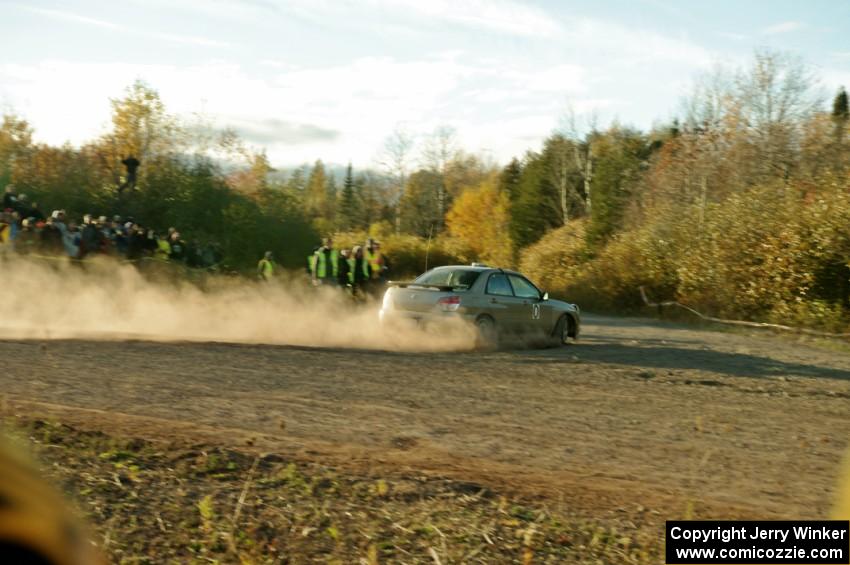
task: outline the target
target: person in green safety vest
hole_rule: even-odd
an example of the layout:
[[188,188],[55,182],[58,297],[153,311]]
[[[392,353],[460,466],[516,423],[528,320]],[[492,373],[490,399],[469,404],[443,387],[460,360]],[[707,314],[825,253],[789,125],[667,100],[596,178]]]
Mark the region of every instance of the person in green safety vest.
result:
[[259,279],[266,282],[270,282],[274,276],[275,265],[273,259],[272,251],[266,251],[263,258],[258,262],[257,273]]
[[312,274],[315,267],[316,251],[320,248],[317,246],[315,246],[307,257],[306,270],[308,277],[312,278]]
[[362,294],[364,290],[364,285],[369,281],[371,273],[370,265],[365,258],[364,251],[361,246],[355,246],[352,250],[349,261],[350,269],[350,278],[352,289],[354,295]]
[[333,243],[331,238],[325,238],[322,242],[322,246],[315,252],[313,264],[311,266],[311,279],[314,285],[327,284],[336,284],[338,276],[338,271],[339,255],[337,250],[333,248]]
[[154,258],[162,260],[168,260],[170,256],[171,252],[171,246],[169,242],[167,237],[163,235],[155,235],[155,243],[156,247],[154,253]]

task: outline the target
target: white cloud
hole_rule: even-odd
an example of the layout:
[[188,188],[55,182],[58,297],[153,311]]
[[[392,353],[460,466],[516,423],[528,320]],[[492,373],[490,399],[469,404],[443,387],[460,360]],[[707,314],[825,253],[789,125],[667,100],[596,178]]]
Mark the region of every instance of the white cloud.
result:
[[587,90],[587,73],[584,67],[573,64],[560,64],[539,70],[528,71],[524,70],[507,70],[498,74],[515,82],[517,86],[524,86],[528,91],[541,92],[574,93]]
[[638,63],[651,63],[655,65],[672,63],[685,64],[695,69],[707,67],[715,60],[715,54],[684,37],[678,38],[660,34],[656,32],[593,19],[578,19],[570,27],[567,37],[569,45],[578,52],[601,57],[621,65],[632,65]]
[[[442,124],[455,125],[473,152],[478,147],[489,147],[495,151],[513,149],[530,137],[544,138],[555,125],[563,96],[582,93],[586,70],[574,65],[560,65],[533,70],[520,67],[495,68],[461,61],[455,53],[403,62],[389,57],[364,57],[345,65],[299,69],[276,69],[272,76],[250,74],[238,64],[215,62],[192,66],[80,63],[58,60],[46,61],[34,66],[0,64],[0,96],[34,125],[37,138],[55,144],[71,141],[76,144],[95,138],[109,125],[109,99],[122,96],[124,88],[140,77],[156,89],[171,112],[185,116],[201,112],[218,127],[233,127],[267,149],[274,163],[289,164],[322,158],[333,162],[368,162],[397,123],[404,121],[413,132],[427,132]],[[503,120],[503,107],[523,103],[531,107],[534,118],[515,115]],[[511,154],[497,153],[499,158],[507,159]]]
[[523,36],[551,37],[558,34],[561,30],[560,26],[550,15],[528,4],[506,0],[370,0],[376,7],[401,9],[405,12],[434,19],[470,27]]
[[189,45],[195,45],[205,47],[211,47],[224,48],[233,46],[230,43],[211,39],[203,37],[179,34],[171,34],[154,32],[145,34],[155,38],[177,43],[181,43]]
[[739,42],[742,41],[746,41],[750,38],[746,35],[738,33],[721,31],[717,32],[719,36],[731,40]]
[[[169,110],[184,117],[200,111],[218,127],[233,127],[243,132],[249,140],[266,148],[273,163],[285,165],[322,158],[334,162],[368,163],[397,123],[404,122],[413,132],[427,132],[442,124],[454,125],[470,151],[488,147],[502,161],[521,153],[553,131],[568,99],[578,114],[627,108],[626,101],[604,96],[596,87],[607,70],[571,63],[544,64],[518,60],[502,60],[499,64],[456,51],[412,60],[399,60],[392,57],[360,57],[344,65],[301,67],[272,60],[261,63],[260,70],[249,71],[239,64],[221,61],[188,66],[82,63],[60,60],[46,61],[34,66],[0,64],[0,96],[35,125],[37,137],[50,143],[83,142],[99,135],[109,121],[109,98],[121,97],[124,88],[140,77],[158,91]],[[672,51],[677,42],[645,41],[631,56],[655,64],[653,57],[679,58],[683,53]],[[708,55],[698,50],[689,54],[699,62]],[[601,48],[613,48],[610,35]],[[600,30],[584,28],[578,36]],[[645,38],[635,31],[630,39]]]
[[[435,44],[434,32],[453,25],[512,36],[507,50],[492,41],[486,51],[466,41],[447,42],[442,53],[400,56],[414,49],[387,49],[368,56],[345,55],[328,36],[328,51],[301,56],[288,38],[277,43],[243,43],[262,55],[244,63],[234,51],[215,52],[226,60],[212,61],[174,48],[175,60],[195,61],[191,64],[88,63],[71,60],[52,60],[33,65],[0,64],[0,98],[33,122],[38,137],[51,143],[82,142],[101,133],[109,118],[109,98],[121,97],[123,89],[139,77],[158,90],[170,111],[184,116],[201,111],[218,127],[231,126],[245,133],[246,138],[264,146],[274,163],[284,165],[321,158],[336,162],[369,162],[385,137],[401,121],[415,132],[427,132],[442,124],[454,125],[470,151],[487,146],[502,160],[521,153],[556,127],[568,99],[577,113],[630,111],[626,119],[645,120],[664,111],[657,106],[675,82],[714,62],[715,55],[683,36],[672,36],[588,18],[559,22],[535,7],[512,0],[471,0],[452,4],[447,0],[279,0],[148,0],[172,18],[202,16],[267,31],[297,14],[331,25],[357,27],[362,34],[380,26],[416,26],[431,46]],[[42,15],[123,32],[118,24],[58,10],[41,11]],[[156,34],[157,39],[210,47],[226,46],[223,42],[195,36]],[[301,25],[308,45],[312,31]],[[338,63],[314,63],[328,56]],[[545,38],[545,42],[528,41],[526,36]]]
[[387,17],[391,20],[414,20],[413,26],[403,26],[382,21],[380,28],[394,27],[395,31],[403,29],[410,31],[430,22],[447,23],[469,28],[521,36],[551,37],[557,35],[561,30],[559,23],[542,10],[528,4],[514,0],[258,0],[238,2],[223,0],[144,0],[146,4],[155,3],[172,7],[177,5],[187,10],[223,19],[256,20],[274,14],[289,13],[312,22],[324,24],[331,20],[346,21],[353,19],[368,21]]
[[760,32],[765,35],[772,35],[788,33],[798,30],[804,27],[803,22],[793,21],[786,21],[784,22],[778,23],[765,28]]
[[162,33],[142,30],[125,26],[108,21],[60,10],[40,8],[15,4],[19,7],[31,12],[51,18],[94,26],[127,34],[132,34],[171,42],[208,47],[230,47],[229,43],[202,37],[179,34]]
[[59,10],[40,8],[28,6],[16,5],[34,13],[46,16],[51,18],[97,26],[98,27],[120,31],[125,29],[124,27],[107,21],[80,15],[69,12]]
[[822,84],[826,90],[826,94],[830,103],[838,88],[843,87],[846,89],[850,88],[850,71],[842,69],[827,68],[821,70]]

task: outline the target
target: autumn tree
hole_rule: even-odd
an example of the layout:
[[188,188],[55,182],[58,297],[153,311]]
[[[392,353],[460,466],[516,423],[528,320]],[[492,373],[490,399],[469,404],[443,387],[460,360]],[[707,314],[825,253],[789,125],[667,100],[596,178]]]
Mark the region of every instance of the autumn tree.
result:
[[5,186],[11,181],[12,174],[16,161],[26,156],[30,151],[33,145],[32,136],[32,129],[26,121],[12,114],[3,115],[2,125],[0,129],[0,185]]
[[321,218],[326,208],[327,197],[328,177],[323,162],[319,159],[314,164],[305,185],[305,203],[307,213],[314,218]]
[[510,201],[506,192],[500,189],[498,175],[492,174],[478,186],[464,191],[454,202],[446,217],[447,228],[450,235],[462,241],[480,260],[493,265],[509,267],[513,261],[513,243],[510,236]]
[[483,162],[478,156],[457,150],[447,164],[443,176],[446,200],[443,214],[451,205],[454,199],[467,189],[476,187],[482,183],[496,168]]
[[181,153],[186,146],[188,137],[176,118],[168,113],[159,95],[152,87],[139,80],[128,87],[124,97],[111,100],[112,112],[112,131],[99,142],[96,148],[100,162],[110,173],[116,187],[125,171],[121,161],[128,156],[133,155],[142,163],[139,172],[140,179],[144,179],[146,172],[157,166],[161,166],[171,156]]
[[249,153],[246,160],[246,166],[241,168],[229,175],[228,182],[235,190],[239,191],[251,196],[256,196],[263,191],[269,189],[269,175],[275,171],[269,161],[265,150]]

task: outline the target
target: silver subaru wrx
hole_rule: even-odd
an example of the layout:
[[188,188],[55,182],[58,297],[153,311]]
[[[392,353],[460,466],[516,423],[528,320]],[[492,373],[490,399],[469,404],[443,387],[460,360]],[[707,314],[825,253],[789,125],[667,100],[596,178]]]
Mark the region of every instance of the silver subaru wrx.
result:
[[470,266],[445,266],[431,269],[411,282],[390,282],[384,296],[380,314],[381,323],[390,323],[395,320],[411,320],[418,323],[429,324],[452,318],[461,318],[473,323],[478,330],[481,343],[492,344],[499,340],[543,338],[565,344],[578,337],[580,330],[580,310],[578,305],[551,299],[524,276],[514,271],[474,264]]

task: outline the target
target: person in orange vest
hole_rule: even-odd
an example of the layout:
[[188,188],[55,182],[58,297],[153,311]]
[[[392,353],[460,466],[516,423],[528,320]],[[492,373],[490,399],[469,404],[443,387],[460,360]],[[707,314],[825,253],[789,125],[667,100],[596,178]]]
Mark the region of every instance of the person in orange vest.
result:
[[363,249],[364,261],[368,265],[370,274],[367,283],[368,291],[373,294],[381,293],[384,280],[389,269],[389,265],[386,257],[381,251],[380,243],[369,237],[366,245]]
[[385,257],[380,250],[380,243],[369,237],[364,252],[364,257],[369,266],[371,274],[370,277],[373,280],[383,279],[386,271],[388,268]]

